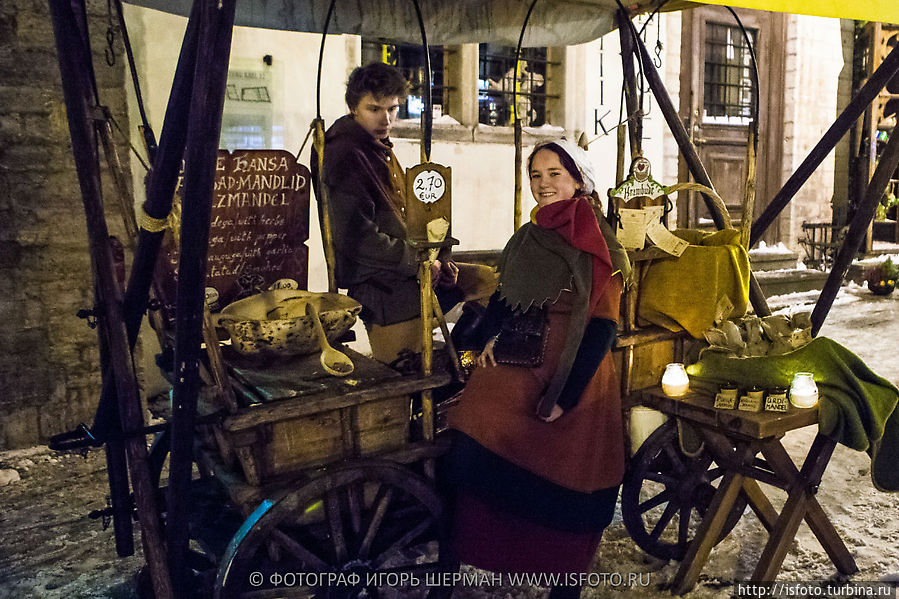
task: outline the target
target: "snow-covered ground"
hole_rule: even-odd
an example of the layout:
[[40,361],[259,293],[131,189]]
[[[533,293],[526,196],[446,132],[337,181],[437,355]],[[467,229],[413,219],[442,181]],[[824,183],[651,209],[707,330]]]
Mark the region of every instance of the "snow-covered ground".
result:
[[[115,558],[111,530],[103,531],[99,522],[87,519],[88,512],[105,507],[106,486],[105,465],[102,452],[93,452],[85,459],[75,455],[58,456],[42,448],[0,453],[0,480],[11,479],[0,491],[0,598],[135,598],[132,577],[143,562],[139,555],[125,559]],[[876,492],[870,481],[870,464],[867,456],[838,445],[816,497],[847,544],[860,569],[852,581],[899,580],[899,495]],[[896,358],[899,335],[899,293],[879,299],[862,287],[851,285],[842,289],[821,334],[835,339],[862,357],[874,371],[899,384],[899,362]],[[605,533],[594,571],[607,574],[608,581],[638,575],[636,586],[606,584],[584,589],[583,598],[629,597],[671,597],[664,585],[673,577],[678,564],[660,561],[643,553],[628,536],[619,515]],[[723,542],[716,546],[691,597],[723,599],[733,597],[735,582],[748,580],[768,536],[750,510]],[[822,580],[834,577],[836,571],[810,530],[803,523],[786,559],[778,579],[803,581]],[[455,598],[543,598],[546,589],[504,586],[483,588],[465,587],[456,589]],[[772,308],[790,311],[811,308],[817,296],[816,292],[769,298]],[[812,426],[787,435],[784,444],[797,461],[806,453],[816,430]],[[776,508],[783,504],[786,494],[769,489]]]

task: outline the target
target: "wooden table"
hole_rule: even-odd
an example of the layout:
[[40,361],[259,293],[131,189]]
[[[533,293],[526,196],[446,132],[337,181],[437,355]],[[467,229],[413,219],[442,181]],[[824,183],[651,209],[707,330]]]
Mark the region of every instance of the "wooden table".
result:
[[[815,497],[819,485],[836,443],[818,433],[799,469],[780,442],[786,432],[818,423],[817,408],[801,409],[790,406],[788,413],[762,412],[757,413],[713,408],[713,398],[691,392],[679,399],[666,397],[658,387],[642,392],[642,404],[683,420],[695,426],[708,451],[726,472],[672,582],[672,592],[683,595],[694,586],[741,490],[751,507],[770,534],[751,579],[755,581],[770,581],[775,579],[801,521],[805,520],[840,573],[849,575],[858,571],[854,560]],[[757,482],[764,482],[787,491],[788,498],[779,515]]]

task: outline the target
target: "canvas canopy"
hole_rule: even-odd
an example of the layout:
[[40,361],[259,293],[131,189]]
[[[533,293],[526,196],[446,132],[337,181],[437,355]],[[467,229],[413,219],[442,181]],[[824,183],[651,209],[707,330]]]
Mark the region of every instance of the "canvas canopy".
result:
[[[429,44],[453,44],[482,42],[516,46],[531,0],[419,0]],[[522,43],[526,46],[555,46],[580,44],[597,38],[616,28],[614,14],[618,7],[616,0],[537,0]],[[328,32],[338,34],[351,34],[417,43],[421,41],[417,16],[412,0],[337,0]],[[237,0],[236,25],[305,32],[322,32],[331,0]],[[899,22],[899,3],[895,0],[870,0],[863,2],[846,2],[842,0],[712,0],[705,3],[833,17],[892,22]],[[189,14],[193,0],[124,0],[129,3],[185,16]],[[648,12],[659,4],[655,0],[623,0],[623,4],[636,13]],[[665,2],[662,10],[677,10],[696,4],[682,1]]]

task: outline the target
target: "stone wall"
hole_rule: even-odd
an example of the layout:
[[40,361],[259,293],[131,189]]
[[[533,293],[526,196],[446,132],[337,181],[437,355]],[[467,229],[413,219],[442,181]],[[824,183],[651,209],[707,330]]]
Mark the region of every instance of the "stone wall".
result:
[[[75,171],[48,6],[46,0],[3,0],[0,4],[0,449],[23,447],[40,443],[51,435],[92,420],[100,389],[99,358],[96,332],[74,315],[79,309],[92,307],[92,278],[83,207]],[[124,59],[119,45],[115,67],[107,67],[104,56],[107,17],[105,0],[88,1],[96,74],[102,103],[110,107],[118,121],[125,126]],[[111,185],[103,181],[110,231],[122,238],[122,224]],[[127,166],[127,146],[119,147],[119,155]]]

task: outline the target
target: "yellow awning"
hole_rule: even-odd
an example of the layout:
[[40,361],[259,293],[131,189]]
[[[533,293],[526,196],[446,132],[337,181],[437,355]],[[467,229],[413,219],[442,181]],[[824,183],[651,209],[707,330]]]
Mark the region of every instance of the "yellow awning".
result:
[[838,18],[843,18],[867,21],[878,21],[890,23],[899,23],[899,0],[701,0],[705,4],[712,4],[763,10]]

